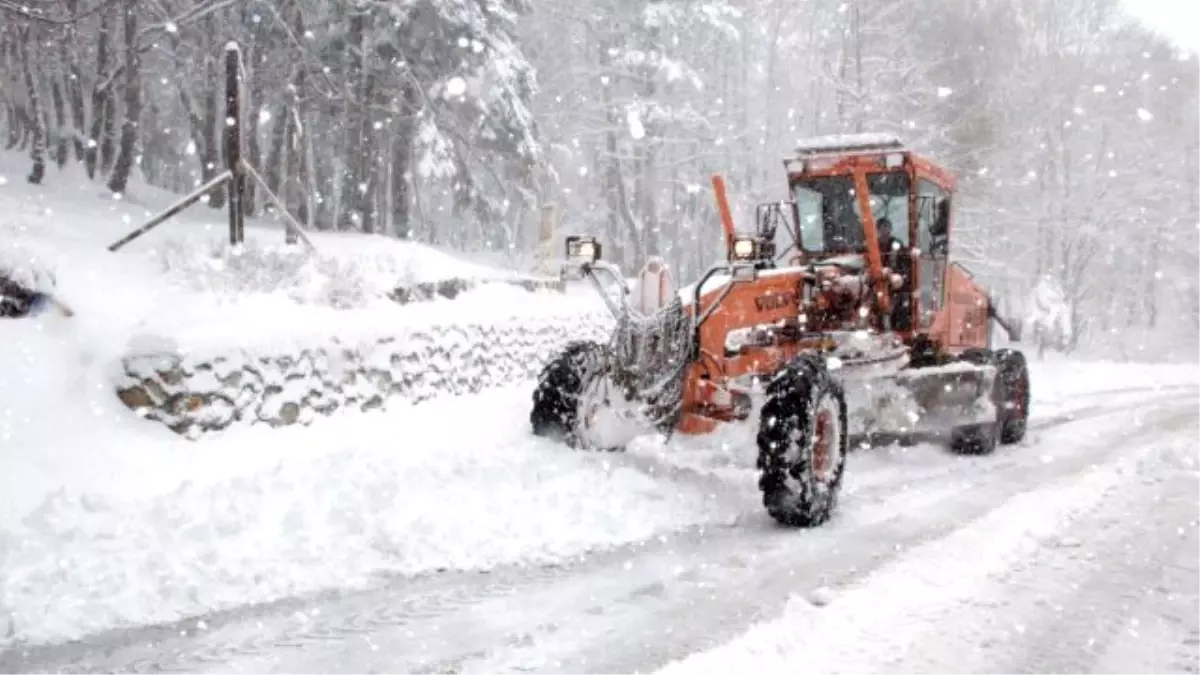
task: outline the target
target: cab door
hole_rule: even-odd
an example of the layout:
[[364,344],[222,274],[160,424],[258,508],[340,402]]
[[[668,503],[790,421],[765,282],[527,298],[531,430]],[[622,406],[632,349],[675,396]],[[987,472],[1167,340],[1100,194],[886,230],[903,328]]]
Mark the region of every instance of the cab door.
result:
[[935,317],[945,305],[945,281],[947,268],[950,203],[949,194],[936,184],[926,179],[918,179],[918,219],[917,248],[919,287],[918,292],[918,329],[922,332],[928,332],[931,328]]

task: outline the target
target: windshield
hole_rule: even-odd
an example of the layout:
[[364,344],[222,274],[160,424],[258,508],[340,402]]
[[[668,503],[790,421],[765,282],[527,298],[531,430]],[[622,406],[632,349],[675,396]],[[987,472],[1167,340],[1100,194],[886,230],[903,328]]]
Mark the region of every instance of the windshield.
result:
[[[802,179],[793,185],[802,248],[811,253],[858,251],[865,249],[865,232],[851,176],[828,176]],[[909,213],[909,176],[902,172],[868,174],[867,181],[870,192],[870,207],[877,224],[885,217],[891,222],[892,236],[903,246],[908,246]]]

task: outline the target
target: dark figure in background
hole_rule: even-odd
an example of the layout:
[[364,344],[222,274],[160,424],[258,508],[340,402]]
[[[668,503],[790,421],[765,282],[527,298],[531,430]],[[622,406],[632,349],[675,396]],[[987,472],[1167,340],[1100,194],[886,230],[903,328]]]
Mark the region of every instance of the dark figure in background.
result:
[[902,277],[903,281],[901,287],[893,291],[891,320],[892,328],[898,330],[907,330],[911,328],[911,274],[912,262],[910,253],[901,241],[893,236],[892,223],[887,217],[879,218],[876,225],[883,266]]
[[[21,318],[38,314],[50,308],[55,302],[52,297],[44,293],[27,288],[11,279],[0,272],[0,318]],[[64,315],[70,313],[64,309]]]

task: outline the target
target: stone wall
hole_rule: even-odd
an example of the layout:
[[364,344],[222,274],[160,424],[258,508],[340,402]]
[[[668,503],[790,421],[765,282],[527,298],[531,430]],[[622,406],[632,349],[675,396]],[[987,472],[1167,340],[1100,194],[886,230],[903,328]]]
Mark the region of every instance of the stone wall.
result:
[[426,282],[406,287],[398,287],[388,294],[389,299],[401,304],[431,300],[437,298],[453,299],[462,293],[487,284],[499,284],[514,285],[530,292],[543,291],[552,291],[563,292],[565,282],[556,278],[519,278],[489,280],[482,282],[476,280],[453,278],[435,282]]
[[207,358],[167,353],[128,355],[122,362],[123,375],[116,392],[124,404],[147,418],[162,422],[176,432],[192,438],[236,424],[264,424],[274,426],[308,423],[317,417],[346,409],[384,409],[392,402],[417,402],[441,395],[465,394],[535,376],[542,366],[569,341],[579,339],[605,339],[612,327],[608,314],[579,314],[568,317],[542,316],[515,317],[501,323],[470,322],[412,328],[403,334],[350,342],[334,341],[284,354],[262,355],[239,350]]

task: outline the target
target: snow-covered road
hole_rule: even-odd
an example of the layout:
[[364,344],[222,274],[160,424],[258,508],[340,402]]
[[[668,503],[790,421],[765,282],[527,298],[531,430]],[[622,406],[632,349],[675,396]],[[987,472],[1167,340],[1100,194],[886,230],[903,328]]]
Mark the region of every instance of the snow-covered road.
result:
[[[366,589],[322,593],[224,611],[168,625],[96,634],[77,642],[0,653],[0,671],[423,672],[631,672],[663,668],[673,672],[795,671],[798,663],[816,672],[921,671],[935,670],[1196,672],[1197,666],[1198,422],[1196,386],[1123,388],[1112,382],[1108,388],[1058,398],[1037,408],[1028,440],[984,458],[955,457],[934,445],[870,449],[851,455],[841,510],[828,525],[810,532],[779,529],[758,509],[751,459],[707,447],[641,448],[627,455],[604,457],[611,471],[640,473],[680,493],[661,496],[663,510],[629,511],[624,517],[666,516],[673,507],[711,509],[698,525],[554,563],[501,566],[486,572],[452,571],[381,579]],[[580,508],[561,498],[563,509]]]

